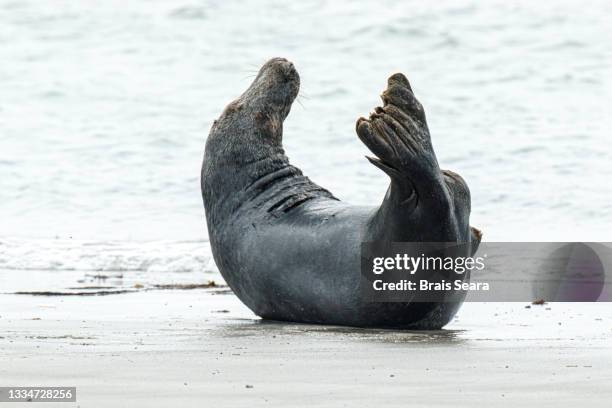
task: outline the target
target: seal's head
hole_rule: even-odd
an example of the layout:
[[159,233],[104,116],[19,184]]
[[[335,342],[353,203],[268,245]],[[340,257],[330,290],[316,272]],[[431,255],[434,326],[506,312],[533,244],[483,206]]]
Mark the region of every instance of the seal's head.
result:
[[299,75],[293,64],[284,58],[273,58],[264,64],[251,85],[239,100],[255,112],[261,112],[266,114],[281,115],[277,119],[284,120],[288,114],[291,106],[299,91],[300,81]]
[[[244,189],[244,184],[249,184],[266,174],[288,165],[288,160],[284,154],[282,143],[283,122],[289,113],[292,104],[298,94],[300,82],[299,76],[292,63],[283,58],[274,58],[265,63],[248,89],[239,97],[228,105],[218,119],[214,121],[207,141],[202,172],[203,188],[207,195],[230,196]],[[238,177],[238,172],[244,176]]]

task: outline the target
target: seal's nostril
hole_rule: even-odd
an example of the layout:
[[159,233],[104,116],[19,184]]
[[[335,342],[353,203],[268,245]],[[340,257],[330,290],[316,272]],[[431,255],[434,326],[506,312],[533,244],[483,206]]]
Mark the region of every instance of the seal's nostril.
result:
[[287,61],[281,64],[281,70],[285,79],[289,80],[293,80],[298,78],[298,74],[292,62]]

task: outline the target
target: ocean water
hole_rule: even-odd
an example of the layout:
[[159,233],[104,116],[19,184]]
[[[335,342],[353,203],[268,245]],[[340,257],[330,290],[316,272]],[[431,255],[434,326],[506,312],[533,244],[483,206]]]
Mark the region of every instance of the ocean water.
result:
[[377,106],[388,75],[404,71],[426,110],[434,145],[441,166],[464,175],[472,191],[472,222],[492,241],[609,241],[612,224],[612,110],[612,3],[605,1],[508,2],[504,1],[377,1],[144,1],[4,1],[0,1],[0,281],[8,286],[9,276],[21,276],[20,283],[51,272],[83,276],[100,271],[140,274],[142,280],[199,281],[218,274],[210,255],[199,186],[199,170],[207,130],[226,104],[245,90],[264,61],[280,55],[293,61],[301,75],[302,90],[285,125],[284,143],[290,159],[315,181],[330,189],[341,199],[358,204],[378,205],[387,187],[387,177],[362,158],[367,151],[354,134],[354,121]]

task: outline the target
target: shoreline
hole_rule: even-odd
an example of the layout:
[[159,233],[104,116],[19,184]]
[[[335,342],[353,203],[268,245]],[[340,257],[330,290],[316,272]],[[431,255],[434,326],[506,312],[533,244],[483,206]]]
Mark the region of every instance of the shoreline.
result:
[[[612,311],[604,304],[579,304],[561,303],[529,306],[517,303],[465,303],[458,316],[445,330],[426,332],[380,330],[270,322],[257,319],[233,294],[221,291],[198,289],[153,291],[104,296],[70,296],[38,297],[0,294],[0,377],[7,386],[40,385],[77,386],[77,406],[171,406],[178,403],[187,407],[208,404],[228,406],[292,406],[297,403],[318,406],[376,406],[404,406],[408,403],[423,406],[475,406],[485,401],[499,406],[567,406],[587,403],[589,407],[608,406],[612,393],[608,385],[612,375]],[[57,406],[75,406],[72,402]]]

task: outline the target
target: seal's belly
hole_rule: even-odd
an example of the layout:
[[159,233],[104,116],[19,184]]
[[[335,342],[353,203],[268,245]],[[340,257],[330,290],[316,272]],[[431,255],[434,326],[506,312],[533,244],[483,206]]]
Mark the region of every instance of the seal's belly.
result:
[[233,243],[224,243],[225,250],[235,251],[232,264],[223,268],[224,277],[245,303],[254,310],[272,310],[287,304],[320,311],[334,309],[341,298],[344,308],[353,306],[348,299],[354,299],[359,290],[360,258],[360,247],[365,227],[373,208],[352,207],[334,200],[321,200],[311,201],[283,216],[270,218],[269,214],[260,213],[240,218],[249,220],[248,224],[232,225],[233,231],[226,236],[236,237]]

